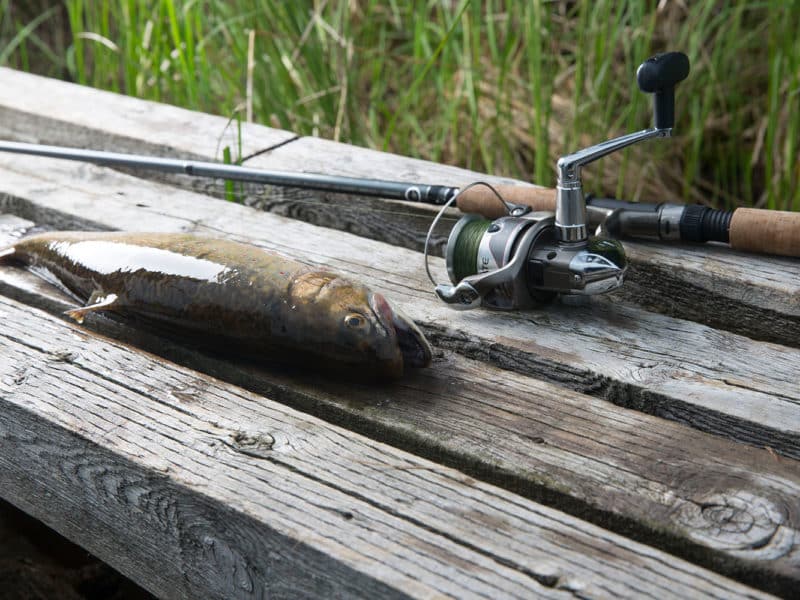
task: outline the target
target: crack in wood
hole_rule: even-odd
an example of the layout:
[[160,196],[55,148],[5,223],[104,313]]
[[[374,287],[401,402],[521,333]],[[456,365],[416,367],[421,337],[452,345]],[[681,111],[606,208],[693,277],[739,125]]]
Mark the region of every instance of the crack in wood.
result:
[[763,298],[759,297],[753,300],[762,300],[761,305],[756,305],[745,298],[734,299],[693,284],[687,276],[677,277],[674,271],[661,269],[651,261],[638,260],[629,267],[625,285],[613,296],[634,302],[647,309],[678,318],[688,319],[757,340],[781,344],[792,347],[800,347],[800,317],[763,306]]
[[[579,368],[536,353],[535,345],[522,354],[517,347],[510,347],[498,342],[488,346],[465,337],[461,332],[448,330],[425,322],[421,327],[436,346],[449,349],[470,358],[482,361],[510,371],[542,379],[580,392],[607,400],[615,405],[682,423],[702,431],[725,437],[760,448],[768,446],[784,456],[800,460],[800,438],[794,434],[763,426],[755,427],[753,423],[710,408],[698,406],[676,397],[655,392],[647,387],[615,379],[589,369]],[[752,387],[740,386],[745,389],[756,390]],[[794,400],[789,396],[784,396],[788,400]]]
[[[545,573],[539,573],[530,567],[516,561],[512,561],[489,551],[484,548],[456,537],[444,530],[412,516],[385,503],[378,502],[371,498],[354,490],[343,488],[330,481],[323,480],[312,475],[273,455],[262,457],[302,476],[309,478],[320,484],[330,486],[342,493],[369,504],[391,515],[439,536],[441,536],[474,552],[481,554],[503,566],[513,569],[529,577],[545,587],[564,589],[570,591],[568,587],[559,587],[562,576]],[[333,510],[328,505],[325,510]],[[340,510],[334,510],[338,515]]]

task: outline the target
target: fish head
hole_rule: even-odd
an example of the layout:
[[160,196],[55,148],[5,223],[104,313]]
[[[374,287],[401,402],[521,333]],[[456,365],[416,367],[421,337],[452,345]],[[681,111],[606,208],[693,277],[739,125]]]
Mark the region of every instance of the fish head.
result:
[[406,367],[422,368],[429,365],[431,358],[431,347],[418,327],[413,321],[391,305],[382,295],[338,275],[326,272],[311,272],[300,276],[293,281],[291,296],[292,307],[299,311],[300,322],[295,326],[303,329],[304,343],[315,345],[311,350],[332,365],[349,367],[379,378],[399,378]]

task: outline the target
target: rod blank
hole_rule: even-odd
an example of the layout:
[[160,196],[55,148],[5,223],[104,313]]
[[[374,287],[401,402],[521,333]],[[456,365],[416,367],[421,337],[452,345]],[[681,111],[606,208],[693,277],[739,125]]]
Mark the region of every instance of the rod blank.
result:
[[443,205],[459,190],[453,187],[378,180],[318,174],[263,170],[219,163],[154,157],[149,156],[5,141],[0,141],[0,151],[93,163],[97,165],[143,169],[201,177],[218,178],[264,184],[411,201]]

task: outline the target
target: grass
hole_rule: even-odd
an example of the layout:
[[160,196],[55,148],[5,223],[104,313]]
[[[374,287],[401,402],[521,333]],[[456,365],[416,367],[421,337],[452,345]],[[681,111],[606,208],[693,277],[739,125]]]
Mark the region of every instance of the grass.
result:
[[654,52],[679,48],[691,57],[691,77],[678,86],[675,138],[633,147],[602,160],[583,171],[586,191],[637,199],[700,202],[729,207],[743,205],[800,210],[798,139],[800,132],[800,0],[677,2],[590,0],[555,2],[500,0],[322,0],[287,2],[279,0],[150,0],[27,2],[23,10],[8,0],[0,0],[0,63],[116,91],[233,117],[247,118],[277,127],[552,185],[557,157],[603,139],[649,126],[652,118],[650,98],[637,90],[634,73],[639,63]]

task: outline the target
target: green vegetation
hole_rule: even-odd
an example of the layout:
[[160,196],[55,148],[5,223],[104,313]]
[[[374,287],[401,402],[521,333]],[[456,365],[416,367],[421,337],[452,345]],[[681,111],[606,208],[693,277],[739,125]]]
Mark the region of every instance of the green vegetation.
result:
[[650,99],[636,88],[634,73],[641,60],[658,51],[680,49],[689,54],[693,72],[678,88],[676,138],[639,146],[603,160],[584,171],[588,191],[641,199],[704,202],[800,210],[800,36],[800,0],[707,1],[703,2],[583,0],[556,2],[501,0],[468,1],[338,0],[293,1],[271,0],[123,0],[104,2],[77,0],[27,2],[22,9],[9,0],[0,0],[0,63],[124,93],[229,116],[240,115],[273,126],[552,185],[557,156],[618,134],[648,127],[651,117]]

